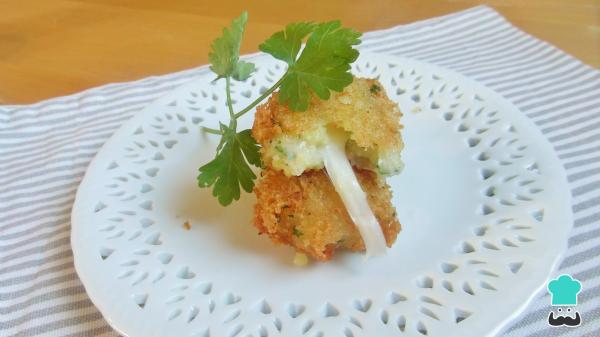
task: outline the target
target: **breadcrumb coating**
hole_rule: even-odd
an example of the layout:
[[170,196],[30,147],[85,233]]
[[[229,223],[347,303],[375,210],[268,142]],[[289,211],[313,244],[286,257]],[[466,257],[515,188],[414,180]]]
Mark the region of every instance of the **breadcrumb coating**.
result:
[[[342,201],[324,170],[307,171],[300,176],[287,176],[280,171],[268,168],[262,172],[262,177],[254,189],[257,199],[255,207],[254,223],[261,234],[267,234],[273,242],[294,246],[297,251],[305,253],[317,260],[326,261],[331,259],[335,250],[341,248],[353,251],[364,251],[364,244],[361,235],[349,215]],[[355,173],[362,188],[366,192],[368,202],[382,229],[388,248],[394,243],[401,227],[396,217],[396,212],[391,202],[391,191],[381,176],[372,171],[354,168]]]
[[382,85],[375,79],[355,78],[352,84],[348,86],[340,93],[333,92],[328,100],[313,99],[307,112],[295,112],[279,102],[278,93],[274,93],[266,103],[258,106],[251,134],[261,146],[261,156],[266,165],[283,171],[286,175],[298,175],[306,170],[323,168],[323,162],[317,151],[327,140],[327,127],[333,127],[346,131],[349,138],[346,150],[349,158],[355,166],[376,170],[385,176],[399,173],[403,165],[399,156],[404,144],[399,133],[402,128],[399,120],[402,115],[396,104],[387,97]]

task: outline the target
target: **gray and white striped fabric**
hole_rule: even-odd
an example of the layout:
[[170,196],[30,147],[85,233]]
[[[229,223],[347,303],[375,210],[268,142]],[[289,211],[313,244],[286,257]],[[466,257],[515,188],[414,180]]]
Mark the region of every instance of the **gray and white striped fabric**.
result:
[[[204,72],[206,67],[119,85],[114,84],[28,106],[0,106],[0,336],[116,336],[89,300],[75,272],[69,243],[70,211],[78,184],[88,164],[99,148],[122,123],[153,100]],[[549,306],[548,294],[540,294],[523,315],[505,332],[505,336],[600,336],[600,72],[555,48],[520,31],[489,7],[476,7],[455,14],[365,34],[361,48],[365,50],[406,56],[437,64],[455,70],[479,81],[500,93],[515,104],[536,123],[553,145],[566,169],[573,197],[574,229],[569,240],[569,249],[558,273],[569,273],[584,283],[578,308],[584,318],[580,328],[550,328],[546,322]]]

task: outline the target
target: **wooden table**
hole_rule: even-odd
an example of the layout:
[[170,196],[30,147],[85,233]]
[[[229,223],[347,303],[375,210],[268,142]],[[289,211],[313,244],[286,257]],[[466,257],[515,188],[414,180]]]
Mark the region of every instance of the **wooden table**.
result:
[[[384,28],[462,10],[484,2],[472,0],[351,0],[291,1],[280,0],[232,1],[183,0],[179,1],[147,0],[0,0],[0,104],[21,104],[71,93],[110,82],[133,80],[151,75],[168,73],[205,64],[210,43],[230,20],[244,9],[250,12],[249,24],[242,49],[244,53],[256,51],[259,43],[288,22],[303,20],[320,21],[339,18],[347,25],[362,31]],[[600,67],[600,0],[498,0],[485,1],[526,32],[550,42],[595,67]]]

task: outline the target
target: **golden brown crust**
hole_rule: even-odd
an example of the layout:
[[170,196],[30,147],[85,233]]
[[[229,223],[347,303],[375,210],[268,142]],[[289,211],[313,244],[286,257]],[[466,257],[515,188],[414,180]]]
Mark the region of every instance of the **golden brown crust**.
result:
[[[320,261],[330,260],[336,247],[355,251],[364,251],[364,244],[359,232],[349,216],[339,196],[331,183],[324,170],[308,171],[297,177],[288,177],[276,170],[266,169],[254,190],[257,197],[257,203],[255,207],[254,223],[261,233],[267,234],[274,242],[290,245]],[[396,212],[390,201],[391,193],[383,178],[371,171],[355,169],[358,180],[367,195],[369,204],[380,224],[389,248],[393,244],[400,230],[400,224],[396,218]]]
[[283,105],[279,103],[278,93],[274,93],[265,104],[258,106],[252,130],[252,134],[256,141],[264,147],[280,135],[299,136],[306,132],[314,129],[320,125],[333,125],[350,133],[350,139],[363,148],[377,148],[378,150],[401,149],[403,145],[399,135],[402,127],[399,120],[402,115],[396,104],[387,97],[382,85],[376,79],[354,78],[353,83],[345,88],[341,93],[332,92],[330,99],[324,101],[314,97],[307,112],[294,112],[289,110],[287,105]]

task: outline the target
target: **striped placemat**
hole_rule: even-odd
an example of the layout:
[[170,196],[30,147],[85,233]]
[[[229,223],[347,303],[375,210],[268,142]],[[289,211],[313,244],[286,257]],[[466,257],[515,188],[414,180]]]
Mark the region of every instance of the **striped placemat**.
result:
[[[103,143],[123,122],[150,102],[194,77],[207,68],[202,68],[120,84],[113,84],[27,106],[0,106],[0,336],[116,336],[89,300],[74,270],[69,241],[71,208],[77,187],[89,162]],[[578,308],[584,323],[578,328],[552,328],[547,323],[550,301],[547,294],[540,294],[518,321],[508,328],[504,336],[600,336],[600,72],[548,44],[518,30],[492,9],[482,6],[446,16],[365,34],[361,48],[369,51],[401,55],[430,62],[455,70],[481,82],[509,99],[533,120],[553,145],[567,172],[573,198],[574,229],[569,240],[569,249],[558,273],[568,273],[583,282]]]

